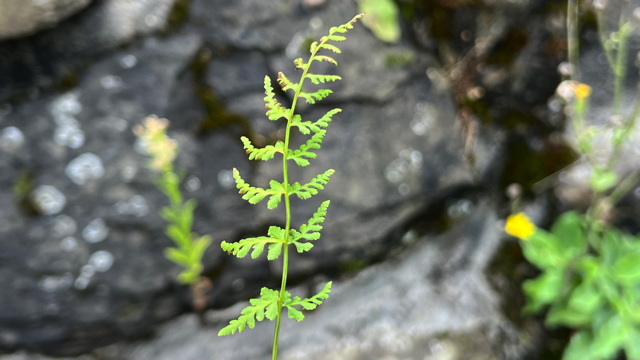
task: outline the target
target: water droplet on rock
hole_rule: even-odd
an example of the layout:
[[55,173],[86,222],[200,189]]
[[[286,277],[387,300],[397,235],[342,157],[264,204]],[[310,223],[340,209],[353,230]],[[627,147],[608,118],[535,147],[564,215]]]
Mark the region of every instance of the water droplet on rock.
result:
[[83,277],[90,278],[94,276],[96,270],[93,266],[89,265],[85,265],[81,268],[80,273],[81,275],[79,276]]
[[104,174],[104,168],[101,159],[93,153],[85,153],[70,161],[65,170],[65,174],[75,183],[82,186],[88,179],[100,179]]
[[54,187],[49,185],[42,185],[35,189],[32,193],[31,197],[34,204],[42,214],[51,215],[59,213],[64,207],[66,203],[66,197],[58,190]]
[[0,146],[4,151],[11,152],[19,148],[24,144],[25,140],[24,134],[16,127],[12,126],[3,129],[0,133]]
[[187,179],[185,183],[185,187],[187,191],[192,192],[199,190],[201,186],[201,183],[198,177],[197,177],[193,175]]
[[94,253],[91,256],[88,263],[98,272],[104,272],[110,269],[114,262],[114,258],[112,254],[107,251],[102,250]]
[[232,170],[221,170],[218,174],[218,181],[221,187],[226,190],[231,188],[234,186],[235,182]]
[[103,241],[108,236],[109,230],[104,222],[101,218],[97,218],[88,223],[88,224],[82,231],[82,235],[85,240],[90,243],[95,243]]
[[104,89],[113,89],[121,86],[122,84],[122,80],[119,76],[109,75],[105,75],[107,76],[103,76],[100,80],[100,83]]
[[84,144],[85,139],[85,135],[83,131],[77,127],[73,126],[58,126],[54,132],[53,138],[56,143],[62,146],[68,146],[69,148],[76,149],[80,147]]
[[120,118],[113,121],[113,125],[114,129],[118,132],[122,132],[126,130],[128,127],[128,122],[124,119],[123,119]]
[[135,176],[137,173],[137,167],[132,165],[126,165],[128,166],[124,166],[121,170],[121,176],[123,180],[127,182],[132,180]]
[[128,54],[120,58],[120,64],[123,68],[128,69],[133,68],[137,63],[137,59],[134,55],[130,54]]
[[90,281],[90,278],[80,276],[80,277],[77,278],[74,283],[74,287],[79,290],[83,290],[86,289]]
[[48,292],[52,292],[66,289],[70,287],[72,280],[71,274],[66,274],[62,276],[47,276],[40,280],[38,287],[42,290]]
[[67,215],[59,215],[54,219],[54,223],[52,229],[53,235],[56,237],[61,237],[74,234],[76,232],[77,228],[75,220],[71,217]]
[[61,240],[60,244],[60,248],[65,251],[69,252],[74,250],[78,248],[78,243],[76,239],[74,237],[68,236]]

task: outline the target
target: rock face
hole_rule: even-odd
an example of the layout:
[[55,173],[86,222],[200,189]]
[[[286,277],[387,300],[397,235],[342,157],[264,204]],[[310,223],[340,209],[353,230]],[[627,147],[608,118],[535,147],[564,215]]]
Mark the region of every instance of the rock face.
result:
[[60,21],[77,12],[89,4],[92,0],[45,0],[31,1],[9,0],[4,0],[0,2],[0,36],[0,40],[27,35],[35,32],[41,29],[54,26]]
[[[214,284],[207,295],[211,307],[224,308],[256,295],[262,286],[276,287],[280,280],[280,263],[234,258],[220,251],[219,243],[264,234],[268,226],[284,223],[282,211],[267,211],[266,204],[250,205],[237,194],[230,171],[235,167],[252,185],[261,186],[282,175],[278,161],[249,163],[238,137],[248,135],[259,146],[281,139],[283,124],[265,120],[262,83],[264,74],[293,73],[292,59],[306,55],[301,45],[357,14],[355,2],[333,0],[312,9],[290,0],[192,0],[185,24],[169,35],[152,33],[165,27],[173,2],[169,0],[101,0],[59,27],[25,39],[0,43],[0,101],[18,99],[0,106],[0,198],[5,206],[0,207],[0,288],[12,290],[0,294],[0,351],[27,350],[56,355],[77,355],[115,342],[151,334],[158,324],[190,309],[190,292],[175,281],[179,269],[163,257],[163,250],[172,243],[163,233],[164,223],[156,211],[167,202],[153,184],[154,175],[144,167],[145,157],[137,151],[131,128],[150,113],[171,119],[170,135],[181,144],[176,166],[185,171],[184,193],[198,200],[194,223],[197,233],[210,234],[215,241],[204,257],[205,273]],[[335,94],[314,106],[299,106],[303,119],[313,121],[334,107],[342,108],[329,128],[317,158],[306,168],[290,167],[293,181],[304,182],[331,167],[337,171],[324,191],[310,200],[292,199],[294,225],[306,222],[324,199],[332,200],[322,237],[311,252],[291,255],[289,278],[293,286],[335,276],[344,270],[355,270],[387,258],[390,252],[434,230],[422,225],[436,223],[440,230],[469,214],[477,201],[468,199],[478,183],[495,178],[506,133],[490,125],[473,132],[473,142],[462,136],[455,100],[426,74],[439,62],[432,53],[407,41],[391,46],[379,43],[369,31],[358,25],[341,45],[340,66],[328,69],[345,80],[331,86]],[[329,343],[340,343],[335,358],[367,358],[380,348],[391,356],[432,353],[448,344],[432,341],[440,331],[456,331],[464,339],[473,334],[490,339],[506,325],[499,319],[495,296],[484,283],[481,271],[497,240],[494,211],[481,204],[470,222],[441,239],[427,238],[402,257],[404,263],[383,265],[335,289],[336,302],[311,319],[301,344],[285,336],[282,347],[289,358],[320,359]],[[104,357],[132,359],[159,358],[154,347],[159,346],[166,358],[187,359],[203,356],[197,345],[223,359],[238,340],[210,341],[212,329],[196,330],[194,316],[185,316],[165,328],[157,343],[106,348]],[[245,347],[244,358],[266,357],[269,340],[263,331],[253,331],[255,347]],[[195,334],[198,344],[165,349],[163,344],[184,331]],[[370,309],[352,313],[348,299],[361,302],[369,293],[378,294]],[[76,69],[83,65],[70,89],[52,86],[70,69]],[[398,315],[389,310],[398,293],[407,299]],[[433,298],[442,313],[432,312],[423,298]],[[331,322],[349,315],[353,328]],[[212,318],[228,321],[230,314],[213,312]],[[478,344],[484,354],[504,353]],[[465,161],[464,153],[473,148],[474,162]],[[292,139],[294,146],[306,140],[300,133]]]
[[[427,236],[419,239],[410,249],[392,262],[371,267],[349,280],[335,282],[329,300],[299,323],[286,319],[282,322],[279,355],[284,360],[313,360],[438,359],[462,360],[469,359],[520,359],[534,357],[540,346],[540,329],[534,325],[521,332],[500,313],[500,298],[489,284],[484,272],[500,241],[501,233],[495,212],[488,203],[473,204],[470,213],[451,231],[439,236]],[[129,360],[210,359],[266,360],[271,358],[272,322],[263,322],[241,334],[224,337],[217,337],[218,330],[236,316],[243,304],[228,309],[208,312],[205,317],[209,325],[202,326],[195,315],[185,315],[163,326],[153,341],[130,344],[117,344],[94,352],[96,358]],[[27,354],[17,354],[10,360],[36,360]],[[296,288],[293,293],[303,295],[316,289]]]

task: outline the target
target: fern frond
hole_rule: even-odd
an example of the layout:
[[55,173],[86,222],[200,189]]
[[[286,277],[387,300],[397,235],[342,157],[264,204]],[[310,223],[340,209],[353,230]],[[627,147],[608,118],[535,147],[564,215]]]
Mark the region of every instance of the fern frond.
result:
[[292,126],[297,126],[302,134],[308,134],[312,131],[318,133],[316,132],[324,131],[320,128],[326,128],[331,120],[332,116],[342,111],[341,109],[338,108],[331,110],[324,115],[318,120],[316,122],[306,121],[303,122],[299,115],[295,115],[292,121]]
[[324,222],[326,215],[326,211],[329,205],[330,201],[323,202],[319,208],[307,224],[303,224],[300,228],[300,232],[294,229],[290,229],[290,241],[296,246],[296,250],[300,253],[310,250],[313,246],[313,244],[306,242],[300,242],[299,239],[305,239],[309,241],[319,240],[320,236],[320,232],[322,229],[322,223]]
[[283,117],[287,117],[290,110],[280,104],[275,98],[275,94],[271,85],[271,79],[266,75],[264,81],[265,94],[268,95],[263,99],[266,103],[265,107],[268,111],[266,112],[266,116],[271,120],[277,120]]
[[302,199],[307,199],[314,195],[318,193],[318,190],[322,190],[332,174],[336,172],[334,171],[336,170],[330,169],[324,173],[317,176],[308,183],[303,185],[298,182],[296,182],[289,187],[289,195],[296,195]]
[[287,152],[287,160],[294,160],[296,164],[303,167],[309,165],[309,161],[303,157],[314,159],[317,155],[309,150],[313,149],[315,150],[320,149],[322,141],[327,131],[319,129],[319,131],[310,138],[305,144],[301,145],[299,149],[293,151]]
[[272,159],[276,153],[284,153],[284,144],[282,141],[278,141],[275,146],[271,145],[268,145],[263,148],[255,148],[252,144],[249,139],[243,136],[241,139],[245,148],[250,160],[259,160],[266,161]]
[[304,68],[305,63],[303,59],[302,58],[298,58],[294,60],[294,64],[296,68],[296,69],[300,69]]
[[320,89],[315,92],[311,93],[308,93],[304,91],[299,92],[299,96],[306,99],[307,103],[311,104],[315,104],[316,100],[321,100],[331,94],[334,91],[327,89]]
[[305,78],[309,78],[312,82],[313,84],[317,84],[324,83],[330,81],[342,80],[343,79],[339,76],[335,75],[321,75],[308,73]]
[[336,46],[329,44],[325,43],[320,45],[320,48],[323,48],[334,52],[335,53],[341,53],[341,50]]
[[254,329],[256,320],[263,321],[265,317],[270,320],[275,320],[278,314],[278,303],[279,291],[274,290],[263,287],[260,294],[262,296],[258,299],[251,299],[250,302],[251,306],[244,308],[241,313],[242,315],[236,320],[231,320],[228,326],[225,327],[219,331],[218,336],[221,336],[233,334],[237,331],[241,333],[245,330],[247,326]]
[[287,307],[289,317],[299,322],[304,319],[304,314],[299,310],[292,306],[300,306],[306,310],[314,310],[317,306],[322,304],[324,299],[325,300],[328,298],[331,291],[332,282],[328,282],[320,292],[312,297],[303,299],[297,296],[292,299],[287,297],[284,303],[284,306]]
[[297,89],[295,89],[298,84],[297,83],[295,84],[290,81],[284,74],[283,72],[279,72],[278,75],[278,82],[280,85],[283,91],[285,91],[285,92],[290,89],[295,91]]
[[[317,55],[312,58],[312,60],[327,62],[328,62],[337,66],[338,64],[336,60],[331,57],[323,55]],[[311,63],[311,60],[310,61]]]
[[281,247],[284,242],[284,238],[285,230],[276,226],[271,226],[268,231],[268,236],[263,236],[243,239],[234,243],[228,243],[224,240],[221,244],[221,248],[225,251],[240,258],[242,258],[246,256],[252,248],[251,257],[255,259],[261,255],[266,245],[270,243],[269,249],[268,260],[274,260],[279,256],[272,257],[271,247],[275,244],[280,244],[277,246]]
[[321,41],[327,39],[325,40],[336,41],[342,41],[346,40],[346,37],[338,35],[329,35],[327,36],[322,38]]
[[268,209],[274,209],[281,201],[281,197],[284,192],[284,186],[280,183],[274,180],[270,180],[270,189],[265,189],[257,187],[252,187],[241,178],[237,169],[233,168],[233,176],[236,182],[240,194],[243,194],[242,198],[248,201],[252,204],[256,204],[263,200],[266,196],[270,196],[268,203]]

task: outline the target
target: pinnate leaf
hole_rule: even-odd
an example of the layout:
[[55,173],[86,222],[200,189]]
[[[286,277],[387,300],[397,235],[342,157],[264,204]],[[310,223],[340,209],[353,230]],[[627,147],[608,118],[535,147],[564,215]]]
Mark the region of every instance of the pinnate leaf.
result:
[[252,144],[249,139],[243,136],[241,139],[245,148],[250,160],[259,160],[266,161],[272,159],[276,153],[284,153],[284,144],[282,141],[278,141],[275,146],[271,145],[268,145],[263,148],[255,148]]
[[332,174],[336,172],[334,171],[336,170],[330,169],[324,173],[319,175],[306,184],[302,185],[300,183],[296,182],[290,186],[289,191],[290,196],[294,194],[303,199],[307,199],[314,195],[318,193],[318,190],[322,190]]
[[315,102],[321,100],[326,97],[332,93],[333,93],[332,90],[326,89],[320,89],[315,92],[312,93],[308,93],[304,91],[299,92],[299,96],[303,98],[310,104],[315,104]]
[[331,81],[331,82],[343,79],[339,76],[335,75],[321,75],[308,73],[305,78],[309,78],[313,84],[318,84],[327,82]]
[[264,100],[266,103],[265,107],[268,108],[266,114],[269,120],[277,120],[288,115],[289,110],[280,104],[275,98],[275,94],[271,85],[271,79],[267,76],[265,76],[264,83],[265,92],[266,96]]
[[274,180],[270,180],[270,189],[265,189],[251,186],[240,177],[238,170],[234,168],[233,171],[233,176],[236,182],[240,194],[244,194],[242,198],[248,201],[252,204],[256,204],[263,200],[266,196],[271,196],[268,205],[269,209],[275,208],[281,202],[279,200],[284,193],[284,188],[282,184]]
[[244,331],[248,325],[249,328],[254,328],[256,319],[261,322],[265,317],[270,320],[276,319],[278,311],[278,298],[280,292],[263,287],[259,299],[250,299],[250,306],[244,308],[241,313],[242,315],[236,320],[231,320],[228,326],[225,327],[219,331],[218,336],[234,334],[236,331],[240,333]]
[[265,244],[270,244],[268,257],[271,258],[271,248],[275,245],[281,247],[284,242],[284,230],[276,226],[271,226],[268,232],[268,236],[255,237],[243,239],[237,242],[231,243],[224,241],[220,244],[223,250],[240,258],[245,257],[251,250],[253,247],[252,255],[251,253],[252,258],[256,258],[263,252]]

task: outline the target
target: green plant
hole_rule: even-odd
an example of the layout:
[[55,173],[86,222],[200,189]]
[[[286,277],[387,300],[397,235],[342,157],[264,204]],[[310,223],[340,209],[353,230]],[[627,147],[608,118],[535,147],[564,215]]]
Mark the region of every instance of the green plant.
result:
[[[250,160],[270,160],[278,153],[282,154],[283,182],[271,180],[268,189],[251,186],[242,179],[237,169],[233,169],[233,175],[242,198],[255,205],[268,197],[268,209],[275,209],[284,198],[286,217],[285,229],[272,225],[265,236],[244,239],[234,243],[221,242],[222,249],[240,258],[244,257],[251,252],[251,257],[257,259],[268,245],[267,260],[276,260],[282,253],[283,257],[283,267],[280,291],[262,288],[259,298],[249,300],[251,305],[242,310],[241,316],[219,331],[219,336],[242,332],[248,327],[253,328],[256,322],[266,318],[276,322],[273,340],[272,360],[277,359],[278,339],[283,308],[287,309],[288,317],[298,321],[303,320],[304,315],[297,306],[305,310],[313,310],[328,298],[331,288],[331,281],[316,295],[305,299],[296,296],[292,298],[290,293],[286,291],[288,264],[289,245],[293,245],[300,254],[313,248],[311,241],[319,240],[329,201],[323,202],[311,219],[297,230],[291,227],[291,210],[289,197],[295,195],[301,199],[307,199],[321,191],[335,170],[330,169],[303,185],[298,182],[290,183],[287,169],[288,161],[292,160],[299,166],[309,166],[309,159],[314,159],[316,155],[313,151],[319,149],[326,132],[326,128],[334,115],[342,110],[332,109],[315,122],[303,121],[300,115],[294,113],[298,100],[303,97],[310,105],[328,96],[333,91],[326,89],[321,89],[314,92],[303,91],[303,82],[307,79],[316,84],[341,80],[341,76],[315,74],[308,72],[313,61],[338,64],[332,57],[317,54],[321,50],[328,50],[338,53],[342,52],[338,47],[329,43],[346,40],[341,34],[352,28],[361,13],[344,25],[330,28],[329,35],[310,45],[311,56],[306,64],[301,57],[294,61],[295,67],[303,72],[298,83],[291,82],[282,72],[278,73],[278,82],[284,91],[293,90],[293,98],[291,108],[287,109],[276,100],[270,78],[266,75],[264,82],[267,117],[274,121],[283,118],[287,121],[284,141],[261,148],[254,147],[248,138],[243,137],[242,141]],[[296,150],[289,149],[290,135],[292,127],[297,127],[301,133],[307,135],[313,133],[310,139]]]
[[179,150],[177,142],[166,135],[166,129],[169,123],[166,119],[159,119],[155,116],[148,116],[142,124],[135,127],[134,132],[140,139],[145,150],[151,158],[148,164],[149,168],[159,173],[155,185],[165,194],[169,201],[169,206],[162,207],[160,214],[167,222],[166,234],[172,239],[176,246],[164,249],[166,258],[184,268],[178,276],[179,283],[191,285],[194,298],[194,307],[198,310],[205,308],[204,295],[200,292],[203,281],[200,276],[203,269],[202,258],[204,252],[211,243],[210,236],[199,236],[192,231],[193,212],[197,205],[194,199],[184,200],[180,190],[181,176],[174,171],[173,162]]
[[[604,30],[602,14],[603,9],[596,6],[600,33],[605,53],[614,76],[613,114],[611,123],[603,128],[585,126],[591,92],[590,86],[568,79],[560,85],[558,92],[568,94],[572,126],[576,136],[576,149],[591,166],[590,185],[594,197],[585,215],[572,211],[561,214],[549,232],[535,227],[522,212],[508,217],[505,229],[510,234],[520,238],[524,256],[542,271],[541,276],[523,283],[523,290],[529,301],[524,311],[536,314],[549,306],[545,321],[547,326],[566,326],[577,329],[563,356],[563,360],[597,360],[614,358],[622,348],[628,359],[640,360],[640,238],[621,231],[609,223],[615,205],[638,181],[638,169],[620,182],[614,169],[622,144],[629,138],[640,109],[640,101],[636,101],[635,107],[625,119],[622,115],[621,105],[626,67],[627,45],[633,28],[627,11],[623,11],[619,21],[620,29],[607,36]],[[569,5],[568,29],[569,33],[569,58],[572,76],[577,78],[577,2],[570,0]],[[595,156],[593,139],[611,130],[611,153],[604,162]]]

